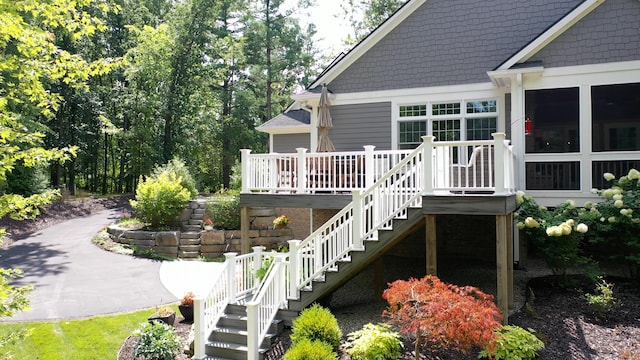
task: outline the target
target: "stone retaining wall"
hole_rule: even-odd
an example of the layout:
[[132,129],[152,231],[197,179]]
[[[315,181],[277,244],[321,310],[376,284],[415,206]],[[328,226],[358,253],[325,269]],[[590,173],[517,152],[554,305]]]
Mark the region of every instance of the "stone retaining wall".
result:
[[[137,230],[128,230],[119,228],[115,226],[109,226],[108,231],[113,241],[134,247],[142,251],[151,250],[159,254],[179,258],[195,258],[199,257],[214,258],[221,256],[227,252],[240,252],[240,246],[241,238],[239,230],[220,230],[200,231],[198,237],[191,239],[183,237],[180,231],[170,231],[156,232]],[[249,235],[252,247],[262,245],[267,250],[277,250],[281,247],[288,245],[287,241],[293,239],[293,233],[291,229],[269,229],[267,230],[250,230]]]

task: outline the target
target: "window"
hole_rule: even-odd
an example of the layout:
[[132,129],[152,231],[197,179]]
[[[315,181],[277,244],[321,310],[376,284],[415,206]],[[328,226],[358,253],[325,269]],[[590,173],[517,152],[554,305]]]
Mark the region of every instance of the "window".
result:
[[597,86],[591,87],[592,109],[592,149],[597,152],[610,151],[640,151],[640,83]]
[[491,134],[497,132],[497,100],[485,100],[483,101],[453,102],[441,103],[403,105],[399,107],[399,115],[398,148],[403,149],[416,148],[422,141],[420,136],[427,135],[427,129],[431,130],[430,134],[434,136],[436,141],[485,140],[492,139]]
[[574,162],[527,162],[525,167],[526,171],[526,189],[531,190],[580,190],[580,163],[576,161]]
[[525,144],[527,153],[557,153],[578,152],[580,148],[579,143],[579,88],[574,88],[560,89],[530,90],[525,92],[525,115],[532,121],[533,127],[532,134],[526,135]]
[[399,131],[399,149],[410,149],[415,148],[422,143],[422,136],[426,134],[426,121],[404,121],[400,122]]

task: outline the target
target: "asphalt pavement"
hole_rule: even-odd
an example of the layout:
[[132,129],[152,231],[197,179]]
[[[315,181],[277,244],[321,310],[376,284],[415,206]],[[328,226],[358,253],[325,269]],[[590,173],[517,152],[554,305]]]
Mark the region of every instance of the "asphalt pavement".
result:
[[92,239],[104,226],[116,221],[119,209],[111,209],[89,216],[71,220],[49,227],[13,244],[6,250],[0,251],[0,268],[22,268],[25,276],[11,283],[15,285],[34,285],[35,289],[30,295],[31,309],[17,314],[9,318],[0,318],[0,322],[33,321],[83,318],[92,316],[133,311],[175,302],[187,291],[191,290],[200,295],[206,292],[208,284],[222,264],[185,261],[164,262],[112,253],[101,249],[92,243]]

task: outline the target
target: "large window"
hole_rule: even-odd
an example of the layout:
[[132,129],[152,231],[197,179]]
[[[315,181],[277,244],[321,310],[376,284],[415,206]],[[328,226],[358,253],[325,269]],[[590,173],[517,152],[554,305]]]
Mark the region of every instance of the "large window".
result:
[[526,153],[559,153],[576,152],[580,151],[579,136],[579,88],[566,88],[559,89],[529,90],[525,92],[525,110],[526,116],[532,125],[531,133],[525,136]]
[[592,111],[592,149],[597,152],[608,151],[640,151],[640,83],[597,86],[591,87]]
[[[399,107],[399,116],[398,147],[402,149],[415,148],[421,143],[421,136],[429,134],[434,136],[436,141],[483,140],[492,140],[491,134],[497,132],[497,103],[494,99],[481,101],[430,103],[404,105]],[[426,133],[428,128],[431,133]]]

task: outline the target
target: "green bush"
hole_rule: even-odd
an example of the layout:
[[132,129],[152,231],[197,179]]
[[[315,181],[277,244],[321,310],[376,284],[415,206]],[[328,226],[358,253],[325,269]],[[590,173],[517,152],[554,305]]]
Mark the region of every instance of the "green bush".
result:
[[538,351],[544,348],[544,343],[535,335],[535,331],[532,328],[527,330],[517,326],[506,325],[499,328],[496,332],[496,341],[494,345],[493,351],[485,349],[480,352],[479,358],[491,358],[497,360],[505,359],[512,360],[526,360],[535,358],[538,354]]
[[311,341],[308,339],[304,339],[293,344],[284,355],[284,360],[337,360],[338,358],[337,354],[332,349],[330,345],[321,341]]
[[209,201],[207,205],[207,212],[211,215],[215,228],[227,230],[235,230],[240,229],[240,214],[239,201],[240,199],[239,192],[234,190],[226,190],[218,193],[214,200]]
[[140,182],[136,190],[136,199],[131,201],[131,206],[137,211],[136,216],[144,222],[148,223],[155,228],[160,228],[175,223],[180,215],[187,205],[190,198],[189,191],[181,185],[179,179],[171,178],[167,173],[163,173],[157,178],[152,177]]
[[293,325],[291,339],[294,343],[307,339],[311,341],[318,340],[326,343],[335,348],[339,346],[342,334],[335,317],[328,309],[324,308],[317,304],[315,304],[310,307],[303,310],[297,318],[293,320]]
[[362,329],[348,335],[347,352],[354,360],[373,360],[396,359],[400,357],[402,353],[401,350],[403,346],[400,334],[392,330],[390,324],[379,324],[375,325],[370,323],[365,325]]
[[585,297],[590,306],[594,308],[599,316],[605,316],[605,314],[612,310],[616,303],[616,299],[613,293],[613,288],[614,284],[608,282],[601,277],[599,277],[599,281],[596,285],[596,294],[586,294]]
[[180,184],[189,191],[190,199],[194,199],[198,194],[196,183],[191,174],[188,168],[182,160],[177,158],[175,158],[166,164],[162,166],[156,167],[153,171],[151,176],[155,178],[160,178],[161,174],[166,173],[171,179],[175,180],[179,179]]
[[139,337],[134,347],[134,358],[144,357],[146,359],[173,360],[178,353],[181,347],[179,338],[172,326],[160,322],[154,321],[150,322],[142,323],[140,328],[134,331],[133,335]]

